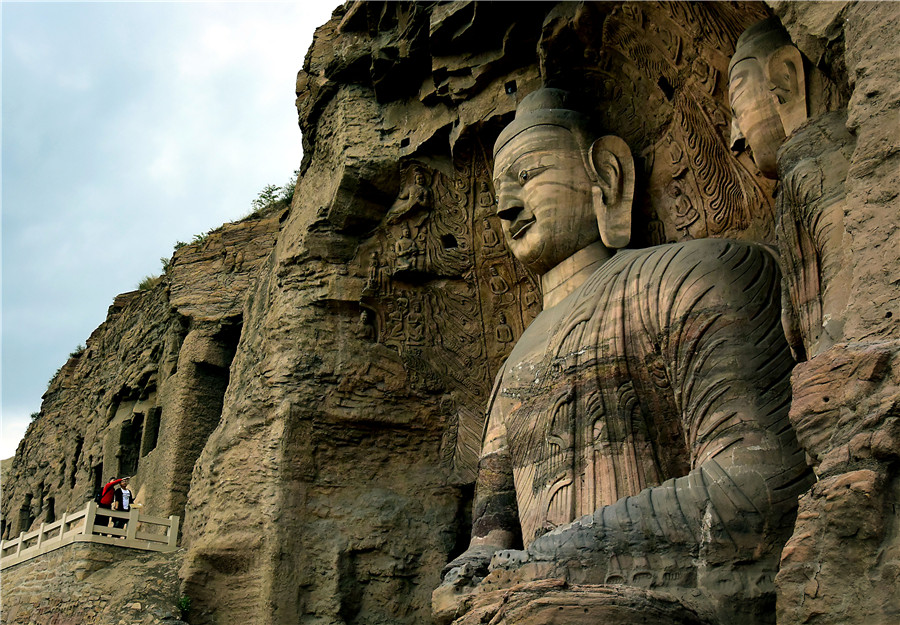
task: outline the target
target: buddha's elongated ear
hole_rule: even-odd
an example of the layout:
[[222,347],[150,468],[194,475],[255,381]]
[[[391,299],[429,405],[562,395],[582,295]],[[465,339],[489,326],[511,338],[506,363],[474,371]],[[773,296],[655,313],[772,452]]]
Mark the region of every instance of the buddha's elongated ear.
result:
[[785,136],[789,136],[806,120],[808,115],[806,94],[805,73],[802,54],[794,45],[783,45],[770,55],[765,66],[765,74],[771,90],[776,99],[776,108],[784,128]]
[[635,170],[634,161],[628,146],[622,139],[616,136],[609,135],[597,139],[591,146],[588,154],[592,180],[593,204],[602,241],[608,248],[615,249],[624,247],[630,242],[631,228],[631,219],[635,180]]

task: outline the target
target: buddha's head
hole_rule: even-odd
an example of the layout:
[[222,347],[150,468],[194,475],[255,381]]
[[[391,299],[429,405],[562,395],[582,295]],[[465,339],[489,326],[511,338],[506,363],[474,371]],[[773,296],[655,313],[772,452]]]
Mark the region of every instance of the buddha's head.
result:
[[630,239],[632,202],[634,186],[634,164],[629,148],[622,139],[614,136],[597,137],[591,132],[588,119],[574,108],[570,94],[563,90],[544,88],[527,95],[519,105],[513,122],[502,131],[494,147],[494,183],[497,194],[497,211],[508,246],[514,255],[536,273],[543,274],[582,249],[598,241],[613,249],[626,246]]
[[777,18],[772,17],[751,26],[739,38],[729,68],[729,96],[733,115],[731,144],[733,149],[740,149],[743,141],[749,146],[755,162],[763,174],[771,178],[777,177],[776,164],[776,152],[787,136],[806,120],[807,114],[805,75],[802,56]]

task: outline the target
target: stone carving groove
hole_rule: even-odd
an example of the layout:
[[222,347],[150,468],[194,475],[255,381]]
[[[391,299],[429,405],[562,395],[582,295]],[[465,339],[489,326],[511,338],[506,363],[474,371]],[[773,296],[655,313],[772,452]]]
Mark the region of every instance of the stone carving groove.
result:
[[522,330],[539,311],[539,292],[533,280],[509,254],[498,235],[494,196],[486,164],[476,145],[459,145],[452,160],[448,157],[440,169],[414,160],[402,162],[400,191],[379,225],[360,247],[357,256],[365,281],[360,301],[359,333],[366,335],[371,314],[373,340],[394,350],[409,373],[411,385],[433,393],[442,392],[458,398],[447,403],[450,422],[442,445],[444,462],[461,475],[474,475],[483,417],[473,406],[486,400],[492,372],[496,370]]

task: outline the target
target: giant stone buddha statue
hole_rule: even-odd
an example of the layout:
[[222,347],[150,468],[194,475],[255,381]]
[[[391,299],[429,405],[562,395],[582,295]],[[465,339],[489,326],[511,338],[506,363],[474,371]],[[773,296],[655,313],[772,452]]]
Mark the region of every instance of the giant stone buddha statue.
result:
[[545,309],[524,332],[499,373],[490,400],[476,486],[470,547],[446,567],[443,584],[434,593],[435,615],[444,622],[465,614],[470,596],[497,579],[530,580],[561,577],[574,584],[622,585],[662,590],[687,601],[716,622],[767,623],[773,600],[772,581],[781,549],[791,531],[797,496],[808,488],[811,475],[787,418],[792,360],[780,324],[778,263],[764,246],[712,238],[630,251],[631,212],[635,173],[630,150],[620,137],[595,135],[567,92],[542,88],[522,99],[514,119],[495,143],[494,181],[505,240],[514,255],[541,278]]

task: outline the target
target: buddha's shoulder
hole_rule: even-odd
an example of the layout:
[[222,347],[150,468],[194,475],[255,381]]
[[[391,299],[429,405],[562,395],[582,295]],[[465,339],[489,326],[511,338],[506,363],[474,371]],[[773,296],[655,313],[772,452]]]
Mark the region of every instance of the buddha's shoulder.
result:
[[622,295],[657,293],[674,297],[689,291],[699,295],[708,291],[738,296],[737,292],[755,283],[766,291],[774,287],[780,278],[775,252],[762,244],[724,239],[701,239],[634,250],[621,250],[586,282],[582,291],[582,297],[590,299],[602,292],[621,291]]
[[754,263],[777,264],[774,249],[761,244],[735,240],[706,238],[634,250],[622,250],[616,257],[622,269],[638,266],[657,272],[676,273],[700,269],[716,273],[733,271],[749,262]]

